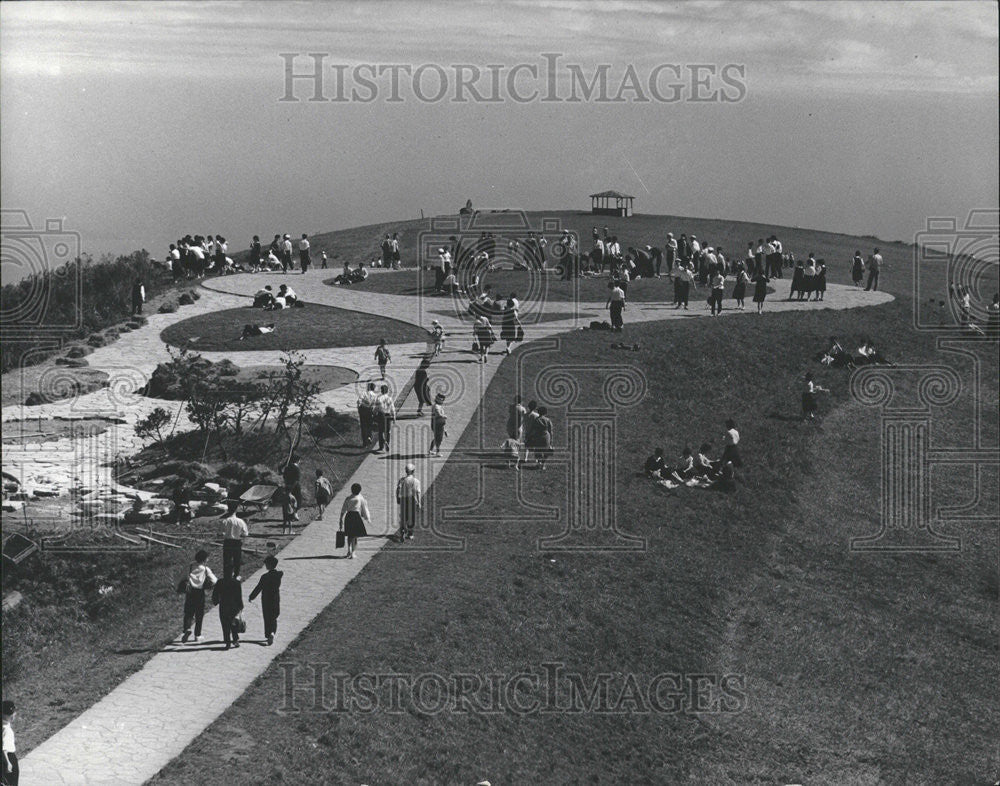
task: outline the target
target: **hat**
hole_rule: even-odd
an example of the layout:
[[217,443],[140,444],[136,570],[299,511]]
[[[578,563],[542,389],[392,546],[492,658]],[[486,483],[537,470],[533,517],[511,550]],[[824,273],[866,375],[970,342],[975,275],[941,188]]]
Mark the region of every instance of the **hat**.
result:
[[444,253],[444,249],[445,248],[441,247],[438,249],[438,253]]
[[432,325],[438,325],[440,324],[438,320],[434,319],[436,320],[432,320]]
[[411,474],[415,472],[415,465],[412,463],[407,463],[405,466],[405,470],[407,474]]
[[445,395],[440,392],[436,394],[435,398],[435,402],[438,403],[443,403],[445,400]]
[[286,234],[283,235],[283,239],[289,239],[290,237],[290,235],[286,233]]

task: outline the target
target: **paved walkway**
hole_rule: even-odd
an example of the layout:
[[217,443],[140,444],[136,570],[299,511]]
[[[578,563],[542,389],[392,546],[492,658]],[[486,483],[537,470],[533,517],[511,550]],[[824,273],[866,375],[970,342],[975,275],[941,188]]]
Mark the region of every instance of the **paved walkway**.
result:
[[[284,573],[279,634],[273,647],[257,646],[262,623],[256,605],[248,608],[249,637],[238,651],[221,650],[221,630],[217,614],[206,613],[203,644],[182,646],[176,641],[105,697],[27,755],[21,763],[25,783],[114,785],[144,783],[178,755],[209,725],[224,712],[366,565],[387,541],[377,537],[362,540],[356,560],[347,560],[333,548],[337,518],[346,491],[334,499],[325,520],[315,521],[278,554]],[[440,384],[452,391],[447,404],[451,437],[445,444],[442,459],[423,458],[415,460],[425,491],[430,487],[474,413],[500,362],[494,356],[487,364],[469,363],[470,328],[457,317],[443,317],[448,300],[372,294],[322,285],[326,272],[296,278],[295,288],[304,300],[390,316],[424,326],[436,317],[453,333],[450,348],[431,368],[431,385]],[[396,452],[388,457],[374,454],[365,459],[345,485],[363,484],[378,535],[396,531],[395,511],[391,510],[391,490],[407,459]],[[111,357],[129,359],[150,372],[164,352],[151,341],[165,327],[152,319],[150,326],[126,335],[104,353],[90,356],[92,366],[99,368]],[[873,305],[891,300],[892,296],[830,285],[825,306],[834,309]],[[688,312],[677,312],[663,304],[631,304],[625,316],[631,322],[681,318],[702,314],[700,303]],[[269,276],[243,275],[209,281],[209,285],[239,296],[252,292]],[[391,369],[395,386],[401,387],[417,362],[397,349]],[[232,297],[214,292],[181,314],[185,318],[208,308],[232,306]],[[577,326],[571,319],[530,327],[529,340],[564,332]],[[819,305],[775,300],[768,302],[768,311],[811,309]],[[320,355],[345,366],[343,350],[307,351],[311,364]],[[416,436],[410,441],[422,447],[430,440],[427,419],[413,422],[423,431],[424,442]],[[582,305],[580,312],[601,312],[603,303]],[[411,414],[416,402],[411,394],[400,411]],[[256,583],[260,572],[246,579],[245,596]],[[753,313],[723,312],[726,317],[757,318]],[[556,303],[552,310],[565,314],[571,304]]]

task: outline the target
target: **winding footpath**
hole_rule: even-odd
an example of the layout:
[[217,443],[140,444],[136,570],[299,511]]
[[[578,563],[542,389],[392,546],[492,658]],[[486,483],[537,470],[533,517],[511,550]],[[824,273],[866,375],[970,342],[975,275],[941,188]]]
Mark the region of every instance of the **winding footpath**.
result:
[[[249,687],[388,542],[381,536],[361,540],[356,560],[347,560],[334,547],[337,517],[350,484],[360,482],[370,505],[375,535],[390,535],[398,530],[392,494],[405,462],[413,460],[426,493],[475,414],[501,359],[493,355],[486,364],[470,362],[471,325],[457,316],[444,316],[452,304],[447,299],[375,294],[323,284],[330,271],[315,271],[292,280],[303,301],[387,316],[426,327],[436,317],[450,334],[445,351],[430,368],[431,388],[447,390],[450,437],[439,458],[410,458],[410,450],[426,451],[429,440],[429,419],[413,420],[416,403],[411,391],[402,404],[392,454],[369,454],[335,497],[325,518],[311,523],[278,554],[284,574],[279,632],[273,647],[258,646],[255,639],[261,622],[255,607],[249,607],[250,639],[237,651],[222,651],[220,623],[213,608],[206,611],[203,642],[181,646],[178,639],[102,699],[32,751],[20,762],[25,784],[113,786],[144,783],[176,757]],[[111,374],[112,387],[74,400],[36,407],[4,407],[4,422],[29,417],[78,417],[104,413],[125,419],[119,430],[130,435],[134,421],[161,403],[135,394],[156,365],[168,358],[158,334],[171,323],[202,313],[239,305],[274,274],[248,274],[207,281],[200,300],[175,314],[151,315],[147,326],[88,356],[91,367]],[[783,301],[776,294],[767,303],[768,313],[818,308],[841,309],[882,304],[893,296],[830,284],[825,304]],[[371,379],[373,347],[303,351],[309,364],[347,366],[359,373],[359,386]],[[690,311],[675,311],[668,303],[630,303],[625,315],[629,323],[709,316],[703,300]],[[527,341],[564,333],[589,323],[592,314],[604,314],[604,303],[585,303],[576,308],[584,317],[526,325]],[[424,344],[394,346],[388,374],[393,391],[404,391],[416,367]],[[322,402],[341,410],[354,410],[355,385],[327,392]],[[238,365],[275,363],[279,352],[239,352]],[[756,318],[751,308],[745,312],[725,311],[723,317]],[[573,304],[551,303],[552,313],[566,314]],[[245,578],[245,593],[255,586],[260,572]],[[26,446],[20,461],[30,461],[31,446]],[[216,360],[228,354],[205,352],[207,359]]]

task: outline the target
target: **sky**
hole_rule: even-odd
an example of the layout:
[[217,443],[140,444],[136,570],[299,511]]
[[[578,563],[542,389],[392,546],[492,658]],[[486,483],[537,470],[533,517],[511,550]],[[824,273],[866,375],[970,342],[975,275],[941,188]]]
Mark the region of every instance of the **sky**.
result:
[[[588,209],[590,193],[611,188],[634,194],[636,212],[733,219],[910,241],[931,217],[959,217],[998,205],[998,18],[994,2],[642,2],[638,0],[368,3],[0,3],[0,192],[5,226],[42,228],[53,218],[94,257],[145,248],[161,259],[171,241],[185,234],[223,234],[234,250],[247,247],[252,234],[309,233],[452,212],[469,199],[482,208]],[[320,74],[320,79],[288,79],[288,64],[294,74]]]

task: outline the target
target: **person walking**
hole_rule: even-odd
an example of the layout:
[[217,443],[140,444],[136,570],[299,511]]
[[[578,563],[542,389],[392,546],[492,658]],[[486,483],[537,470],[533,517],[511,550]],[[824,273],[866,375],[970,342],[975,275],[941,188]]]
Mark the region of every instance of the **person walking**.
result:
[[446,428],[447,416],[444,410],[445,395],[440,392],[436,394],[434,403],[431,410],[431,418],[432,440],[431,445],[428,452],[428,456],[433,456],[440,457],[440,449],[443,439],[447,434]]
[[675,282],[677,290],[677,302],[676,307],[678,308],[682,305],[686,311],[689,306],[690,291],[694,281],[694,275],[691,267],[685,264],[680,264],[675,277]]
[[217,582],[216,576],[206,564],[209,556],[208,552],[202,549],[195,554],[195,562],[191,567],[187,576],[182,582],[184,588],[183,633],[181,641],[185,643],[192,637],[192,631],[196,641],[201,641],[205,603],[205,591],[213,588]]
[[374,409],[378,394],[376,391],[376,386],[374,382],[369,382],[365,391],[357,399],[357,407],[359,416],[361,436],[361,447],[365,447],[372,441],[373,437],[375,414]]
[[328,269],[328,257],[325,250],[321,252],[321,269]]
[[509,438],[520,441],[523,436],[524,419],[527,413],[526,409],[522,404],[522,399],[520,395],[515,395],[513,402],[509,407],[509,411],[508,418],[506,422],[506,432]]
[[417,398],[418,405],[416,414],[420,418],[423,414],[424,405],[431,406],[429,386],[428,372],[431,362],[430,356],[424,356],[417,368],[414,378],[414,388]]
[[475,343],[478,348],[478,352],[480,357],[480,362],[486,363],[490,348],[496,339],[495,333],[489,319],[482,313],[475,321],[473,330]]
[[221,521],[221,532],[223,540],[222,552],[223,556],[223,575],[230,574],[234,576],[239,576],[242,563],[242,542],[249,534],[248,524],[236,514],[239,506],[239,501],[229,501],[227,508],[227,512]]
[[143,305],[146,301],[146,295],[143,281],[141,277],[135,279],[132,288],[131,296],[132,314],[133,316],[142,314],[142,309]]
[[413,539],[418,514],[421,507],[421,482],[415,475],[415,464],[407,463],[405,467],[405,475],[398,480],[396,490],[396,500],[399,507],[400,527],[399,538],[400,542]]
[[292,454],[290,458],[282,470],[282,475],[285,486],[290,489],[301,507],[303,496],[301,482],[301,468],[299,462],[299,458],[296,454]]
[[5,786],[18,786],[19,776],[19,766],[16,751],[16,744],[15,735],[12,725],[17,715],[15,703],[9,700],[3,700],[0,709],[0,715],[2,715],[2,774],[0,774],[0,782]]
[[264,560],[266,571],[261,577],[247,600],[251,603],[260,595],[265,638],[268,646],[273,645],[274,637],[277,627],[277,620],[280,614],[280,586],[284,571],[277,570],[278,560],[274,555],[268,555]]
[[877,247],[873,249],[873,254],[868,258],[867,265],[869,273],[868,280],[864,291],[878,291],[880,269],[882,265],[883,259],[880,253],[880,249]]
[[747,285],[751,282],[742,262],[738,262],[736,272],[736,282],[733,292],[733,298],[737,304],[737,310],[741,311],[745,309],[745,300]]
[[323,474],[323,470],[317,468],[314,487],[314,496],[318,510],[318,518],[322,519],[326,508],[332,500],[333,492],[330,482]]
[[389,349],[386,342],[386,339],[382,338],[375,350],[374,358],[380,370],[381,379],[385,380],[385,373],[387,364],[391,361],[391,357]]
[[242,587],[241,581],[237,575],[227,572],[222,580],[215,585],[212,600],[219,610],[219,614],[226,650],[232,648],[239,648],[239,638],[243,608]]
[[282,272],[285,273],[293,267],[292,258],[292,243],[288,234],[284,234],[282,239],[281,248],[281,256]]
[[382,384],[381,392],[376,399],[374,408],[375,418],[378,430],[379,443],[378,452],[384,450],[388,452],[390,445],[392,427],[396,417],[394,402],[390,394],[388,385]]
[[547,408],[543,406],[538,408],[538,415],[534,422],[532,447],[537,467],[544,472],[545,464],[552,452],[552,438],[553,426],[552,422],[547,416]]
[[762,314],[764,304],[767,294],[767,290],[768,278],[762,270],[756,277],[753,301],[757,304],[757,313]]
[[860,250],[856,250],[854,257],[853,257],[851,270],[852,280],[855,286],[860,289],[863,285],[865,266]]
[[298,245],[300,261],[300,266],[302,274],[306,273],[311,263],[310,252],[310,243],[306,234],[302,234],[301,238]]
[[366,524],[371,526],[371,519],[367,502],[362,495],[362,486],[358,482],[351,485],[351,494],[344,501],[340,516],[340,528],[345,534],[349,560],[354,558],[358,538],[367,536]]
[[502,317],[500,338],[506,342],[506,347],[504,351],[506,355],[510,354],[512,344],[523,340],[524,334],[523,328],[520,322],[518,313],[519,303],[515,293],[511,293],[506,301]]
[[625,294],[619,283],[611,282],[609,285],[610,293],[605,307],[610,311],[612,330],[619,332],[623,329],[623,313],[626,303]]
[[808,372],[805,377],[805,383],[801,398],[802,404],[802,416],[804,420],[814,420],[818,407],[816,393],[821,392],[831,392],[827,389],[815,384],[812,373]]

